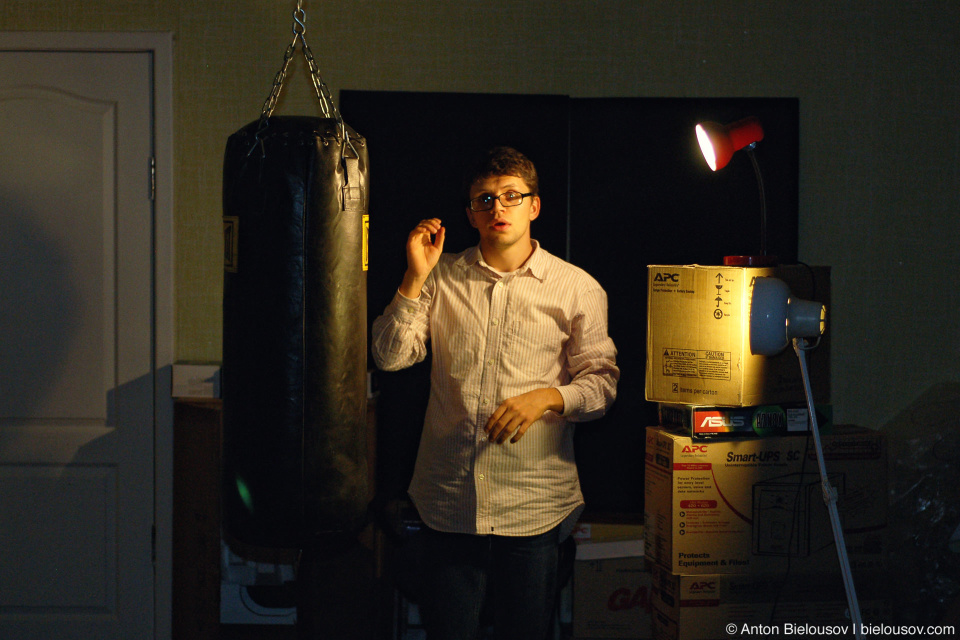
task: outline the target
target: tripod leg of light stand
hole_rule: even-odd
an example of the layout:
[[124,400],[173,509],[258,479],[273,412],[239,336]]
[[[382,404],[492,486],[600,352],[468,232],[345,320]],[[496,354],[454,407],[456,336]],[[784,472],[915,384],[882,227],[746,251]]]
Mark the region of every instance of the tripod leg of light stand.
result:
[[840,564],[851,620],[857,640],[862,640],[863,636],[862,620],[837,506],[837,491],[830,483],[827,475],[810,383],[805,354],[806,341],[802,338],[793,338],[793,345],[799,361],[806,395],[811,430],[813,435],[820,474],[824,500],[827,507]]

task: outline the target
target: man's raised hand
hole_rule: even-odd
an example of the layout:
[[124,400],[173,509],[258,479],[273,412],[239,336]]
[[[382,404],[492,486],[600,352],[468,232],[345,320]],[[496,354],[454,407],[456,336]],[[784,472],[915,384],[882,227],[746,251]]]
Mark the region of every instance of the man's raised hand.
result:
[[436,265],[442,252],[445,238],[445,230],[439,218],[423,219],[410,233],[406,243],[407,267],[399,292],[407,298],[418,298],[421,288],[430,272]]

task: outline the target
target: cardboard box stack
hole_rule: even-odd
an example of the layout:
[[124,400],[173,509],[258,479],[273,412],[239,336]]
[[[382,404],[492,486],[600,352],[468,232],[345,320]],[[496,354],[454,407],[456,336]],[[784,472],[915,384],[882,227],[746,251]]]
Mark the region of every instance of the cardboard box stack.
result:
[[[787,281],[796,296],[829,304],[829,269],[794,266],[767,268],[656,265],[649,268],[646,398],[660,404],[661,425],[647,428],[645,467],[645,555],[653,567],[652,635],[661,640],[701,640],[741,635],[804,636],[803,630],[822,631],[823,625],[848,625],[846,596],[810,428],[800,367],[792,348],[771,359],[752,355],[749,349],[749,301],[754,277],[771,275]],[[866,587],[857,594],[864,622],[885,621],[889,609],[876,574],[886,568],[886,445],[881,432],[853,427],[833,427],[829,417],[829,342],[826,338],[808,358],[811,381],[820,426],[828,477],[837,491],[841,524],[852,568]]]

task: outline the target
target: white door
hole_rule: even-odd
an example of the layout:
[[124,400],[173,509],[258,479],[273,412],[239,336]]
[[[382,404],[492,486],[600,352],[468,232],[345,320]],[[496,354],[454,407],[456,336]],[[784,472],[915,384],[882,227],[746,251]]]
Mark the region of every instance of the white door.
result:
[[151,164],[154,153],[152,57],[148,52],[32,52],[0,50],[0,638],[101,640],[155,637],[154,527],[155,401],[154,310],[154,209],[151,188]]

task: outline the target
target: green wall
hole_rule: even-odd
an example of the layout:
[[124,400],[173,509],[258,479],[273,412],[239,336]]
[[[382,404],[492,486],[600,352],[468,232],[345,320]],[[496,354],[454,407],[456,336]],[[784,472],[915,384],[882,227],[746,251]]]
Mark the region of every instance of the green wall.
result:
[[[832,346],[835,419],[881,428],[932,388],[958,383],[960,341],[954,328],[960,325],[960,290],[949,278],[960,266],[958,211],[960,135],[956,62],[960,48],[960,3],[891,0],[831,3],[633,0],[562,1],[304,0],[308,41],[335,96],[338,89],[542,93],[578,96],[797,96],[801,106],[800,258],[805,262],[833,266]],[[191,3],[138,0],[6,0],[0,7],[0,30],[107,31],[172,31],[175,35],[175,91],[176,357],[180,360],[220,360],[221,241],[220,200],[222,154],[227,135],[257,117],[291,36],[293,2],[254,0]],[[277,113],[316,113],[301,60]]]

